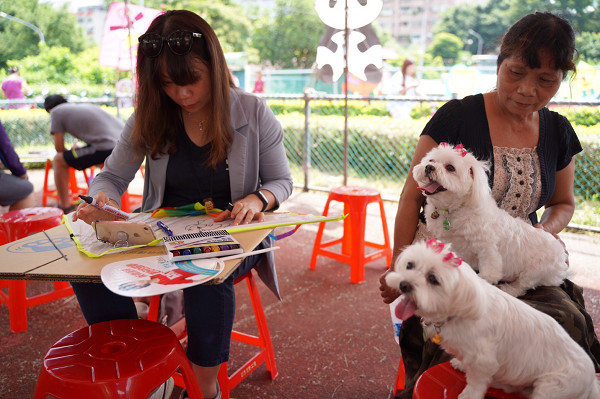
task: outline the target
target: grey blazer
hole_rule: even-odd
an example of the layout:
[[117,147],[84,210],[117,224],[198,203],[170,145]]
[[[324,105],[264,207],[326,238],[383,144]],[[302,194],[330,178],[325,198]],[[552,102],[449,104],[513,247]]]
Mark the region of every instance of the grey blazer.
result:
[[[240,199],[260,188],[269,190],[277,200],[274,210],[291,195],[293,184],[283,142],[283,134],[281,126],[264,100],[256,96],[238,89],[231,89],[231,123],[233,130],[233,142],[228,158],[231,192],[233,202]],[[169,154],[164,155],[155,160],[133,149],[129,141],[134,119],[134,114],[127,121],[124,129],[112,153],[105,161],[104,168],[94,179],[89,189],[89,194],[94,197],[101,191],[118,202],[137,172],[144,159],[146,158],[142,211],[149,212],[161,206],[163,200]],[[256,269],[260,277],[280,300],[280,296],[275,268],[273,253],[269,252],[262,255]],[[272,240],[268,237],[262,242],[265,247],[272,247]]]

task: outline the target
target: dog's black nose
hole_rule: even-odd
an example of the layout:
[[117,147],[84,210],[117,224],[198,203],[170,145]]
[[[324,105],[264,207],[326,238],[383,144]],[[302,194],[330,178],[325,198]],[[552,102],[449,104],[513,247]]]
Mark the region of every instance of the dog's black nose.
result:
[[435,171],[435,167],[431,165],[426,165],[425,168],[425,174],[428,176],[433,172]]
[[409,293],[411,292],[413,287],[412,286],[410,283],[403,281],[399,283],[399,288],[402,293]]

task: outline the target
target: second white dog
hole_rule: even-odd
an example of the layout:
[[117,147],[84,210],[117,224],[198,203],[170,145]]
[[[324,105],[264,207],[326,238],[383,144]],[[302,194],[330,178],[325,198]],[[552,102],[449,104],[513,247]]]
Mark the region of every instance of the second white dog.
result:
[[504,282],[498,286],[513,296],[520,296],[530,289],[539,286],[559,286],[567,276],[568,271],[567,256],[562,245],[553,235],[522,220],[513,217],[506,211],[498,207],[491,193],[486,173],[487,165],[459,146],[455,148],[443,143],[430,151],[413,170],[413,177],[426,196],[425,215],[428,230],[438,239],[451,243],[454,250],[479,272],[479,276],[493,284]]
[[458,399],[482,399],[489,386],[503,389],[508,392],[519,392],[532,399],[600,399],[600,393],[592,361],[586,353],[554,319],[500,290],[477,276],[470,266],[452,254],[444,244],[432,239],[428,243],[420,242],[407,247],[398,258],[386,278],[387,285],[398,289],[403,296],[395,311],[398,317],[405,320],[415,314],[421,317],[428,335],[446,351],[456,357],[451,362],[453,366],[466,374],[467,385]]

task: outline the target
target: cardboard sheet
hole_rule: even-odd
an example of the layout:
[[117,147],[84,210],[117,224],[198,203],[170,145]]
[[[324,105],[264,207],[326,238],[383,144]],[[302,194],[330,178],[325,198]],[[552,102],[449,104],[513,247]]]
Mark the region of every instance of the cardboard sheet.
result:
[[[61,225],[46,231],[51,241],[46,236],[43,232],[32,235],[0,247],[0,279],[43,280],[57,281],[100,282],[101,268],[110,263],[148,256],[158,256],[165,255],[165,246],[156,246],[137,248],[124,252],[110,254],[97,258],[91,258],[80,252],[71,239],[65,225]],[[233,233],[237,240],[246,248],[253,249],[269,234],[271,228],[239,232]],[[211,283],[219,283],[228,277],[239,263],[240,259],[225,261],[225,270]]]

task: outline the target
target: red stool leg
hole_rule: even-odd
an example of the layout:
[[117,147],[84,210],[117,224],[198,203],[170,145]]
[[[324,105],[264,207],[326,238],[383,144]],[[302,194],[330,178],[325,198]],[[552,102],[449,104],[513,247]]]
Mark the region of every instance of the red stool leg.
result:
[[219,385],[221,390],[221,399],[229,399],[231,390],[234,388],[230,382],[228,371],[228,362],[221,363],[218,376]]
[[388,227],[383,201],[380,196],[378,200],[379,204],[380,212],[381,217],[384,240],[383,248],[385,255],[384,255],[387,259],[387,266],[389,267],[391,263],[392,256],[391,243],[389,235]]
[[121,210],[123,210],[125,212],[131,212],[130,200],[128,191],[127,189],[121,198]]
[[10,328],[12,332],[21,332],[27,330],[27,315],[26,292],[26,281],[8,281],[8,300],[7,304],[9,311]]
[[70,193],[72,197],[76,195],[76,194],[79,190],[77,179],[75,172],[75,168],[69,167],[69,188],[71,193]]
[[401,356],[399,363],[395,385],[393,392],[395,396],[399,390],[400,391],[404,389],[405,385],[405,370],[402,357]]
[[259,293],[257,285],[252,273],[251,272],[247,274],[247,284],[250,295],[253,308],[258,327],[261,344],[260,346],[264,348],[266,359],[266,367],[270,374],[272,380],[276,378],[278,374],[277,370],[272,342],[261,299]]
[[147,319],[151,321],[157,321],[158,319],[158,314],[160,303],[160,295],[155,295],[151,297],[149,307]]
[[[322,239],[325,226],[325,221],[319,224],[318,232],[315,239],[315,243],[313,247],[313,252],[311,258],[310,265],[310,269],[315,270],[316,266],[317,257],[320,253]],[[328,215],[331,198],[329,197],[325,205],[324,210],[322,216],[327,216]]]
[[344,201],[344,215],[349,215],[343,221],[343,234],[342,239],[341,252],[346,255],[351,256],[353,255],[352,248],[354,243],[352,242],[353,232],[353,223],[355,218],[353,216],[353,205],[346,201]]
[[[351,203],[350,216],[345,219],[350,219],[350,230],[349,232],[351,244],[351,250],[350,265],[351,269],[350,282],[356,284],[364,282],[365,245],[366,211],[367,203]],[[343,235],[346,236],[346,230]]]
[[47,201],[48,197],[53,197],[53,190],[50,190],[48,186],[49,173],[51,166],[51,160],[48,159],[46,162],[45,169],[45,174],[42,193],[42,204],[43,206],[47,206]]

